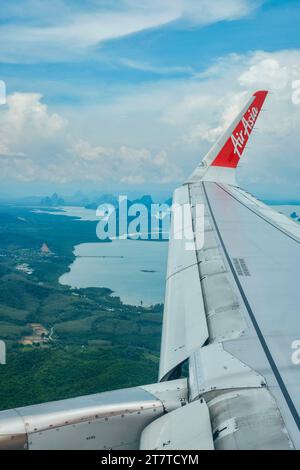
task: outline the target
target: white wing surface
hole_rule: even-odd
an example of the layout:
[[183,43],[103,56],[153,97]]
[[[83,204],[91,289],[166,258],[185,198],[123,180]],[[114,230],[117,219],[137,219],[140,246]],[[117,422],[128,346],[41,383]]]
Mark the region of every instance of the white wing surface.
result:
[[[204,232],[204,244],[190,252],[185,241],[171,240],[169,248],[169,261],[160,366],[160,381],[178,377],[183,363],[189,361],[189,401],[204,400],[208,406],[215,449],[279,449],[300,448],[300,365],[295,351],[300,345],[300,303],[298,293],[300,257],[300,226],[256,199],[237,185],[235,177],[236,169],[267,94],[265,91],[256,92],[237,118],[204,159],[181,189],[175,191],[174,202],[189,203],[195,241],[199,230]],[[204,220],[197,224],[196,205],[204,205]]]

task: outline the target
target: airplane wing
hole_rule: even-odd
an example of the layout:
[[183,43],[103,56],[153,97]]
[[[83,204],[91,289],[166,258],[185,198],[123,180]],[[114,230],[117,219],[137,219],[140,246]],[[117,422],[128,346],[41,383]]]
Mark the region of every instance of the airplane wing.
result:
[[[0,448],[37,449],[145,449],[149,450],[234,449],[300,449],[300,372],[300,333],[298,289],[298,277],[300,262],[300,225],[271,209],[238,186],[235,177],[236,169],[267,95],[264,90],[254,94],[229,128],[209,152],[191,176],[174,194],[174,208],[171,227],[159,375],[159,383],[15,409],[0,412]],[[182,378],[182,369],[186,377]]]
[[188,363],[189,402],[202,399],[208,407],[215,449],[281,449],[300,448],[300,367],[299,363],[300,333],[298,283],[300,260],[300,226],[256,199],[237,185],[235,177],[236,169],[267,95],[267,91],[259,91],[253,95],[243,110],[182,187],[174,192],[174,202],[188,213],[182,225],[184,229],[191,224],[194,234],[194,250],[184,236],[178,237],[178,227],[173,230],[170,242],[159,378],[163,381],[178,377],[183,364]]

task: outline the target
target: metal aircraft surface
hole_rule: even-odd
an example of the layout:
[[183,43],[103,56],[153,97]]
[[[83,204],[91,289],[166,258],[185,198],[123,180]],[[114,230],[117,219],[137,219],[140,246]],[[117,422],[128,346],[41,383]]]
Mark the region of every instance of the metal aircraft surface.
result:
[[[300,449],[300,361],[294,360],[295,348],[299,347],[300,333],[298,286],[300,259],[300,225],[267,206],[236,184],[236,169],[267,95],[265,90],[254,94],[229,128],[208,153],[187,181],[175,191],[173,201],[180,208],[186,207],[183,229],[192,230],[193,236],[188,242],[182,237],[174,236],[170,238],[160,363],[159,380],[156,384],[14,409],[0,412],[0,448],[29,449],[257,449]],[[181,378],[182,365],[186,363],[187,377]],[[170,233],[176,233],[174,216]]]

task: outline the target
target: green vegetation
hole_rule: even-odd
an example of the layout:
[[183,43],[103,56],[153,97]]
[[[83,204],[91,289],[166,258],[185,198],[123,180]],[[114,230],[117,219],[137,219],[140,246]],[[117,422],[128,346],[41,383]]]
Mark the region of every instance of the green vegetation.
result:
[[1,378],[0,397],[1,409],[60,399],[125,387],[156,381],[158,360],[156,356],[150,357],[142,350],[132,347],[101,347],[89,346],[85,348],[73,346],[67,346],[63,348],[56,348],[52,347],[48,349],[32,348],[23,350],[9,355],[7,366],[1,366]]
[[[95,234],[95,222],[83,222],[74,218],[32,212],[29,207],[0,206],[0,338],[6,341],[8,349],[6,366],[0,366],[0,409],[71,397],[156,381],[157,375],[161,328],[162,304],[149,309],[125,305],[106,288],[71,289],[58,283],[59,276],[65,272],[74,258],[73,247],[78,243],[98,241]],[[46,328],[47,334],[42,333],[41,340],[36,339],[31,345],[30,339],[35,335],[33,324]],[[33,270],[32,274],[25,273],[19,267],[27,263]],[[53,254],[42,254],[40,248],[45,242]]]

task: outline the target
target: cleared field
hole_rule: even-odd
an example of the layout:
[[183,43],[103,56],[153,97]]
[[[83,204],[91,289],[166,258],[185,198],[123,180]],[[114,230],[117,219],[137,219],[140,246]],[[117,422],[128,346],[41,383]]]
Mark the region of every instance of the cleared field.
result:
[[5,339],[16,340],[16,341],[20,340],[23,335],[30,334],[31,332],[31,328],[23,325],[18,325],[6,322],[0,321],[0,338]]
[[18,322],[19,321],[23,323],[29,313],[28,310],[22,309],[18,309],[10,307],[6,305],[0,304],[0,319],[6,319],[10,320],[14,322]]

